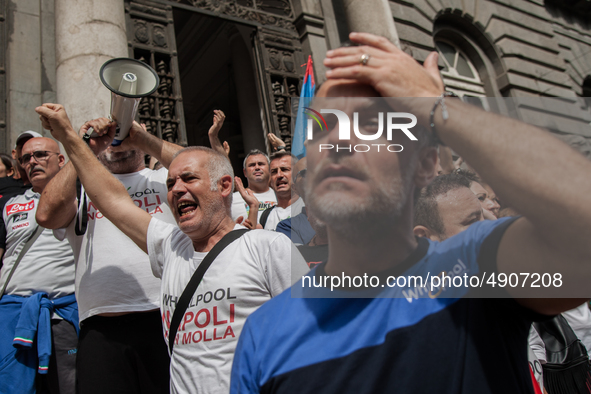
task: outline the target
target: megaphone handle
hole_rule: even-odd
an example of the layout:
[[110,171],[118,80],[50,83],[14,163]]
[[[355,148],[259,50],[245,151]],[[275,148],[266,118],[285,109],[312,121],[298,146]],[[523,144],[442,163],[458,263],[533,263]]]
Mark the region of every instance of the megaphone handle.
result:
[[85,134],[83,138],[87,138],[85,137],[88,136],[88,138],[94,138],[99,137],[99,134],[93,129],[95,128],[89,127],[88,131]]
[[[99,137],[99,134],[95,131],[93,127],[89,127],[87,131],[84,138],[86,137],[86,135],[89,135],[88,139],[89,138],[94,138]],[[113,117],[110,115],[109,114],[108,118],[111,122],[113,121]]]

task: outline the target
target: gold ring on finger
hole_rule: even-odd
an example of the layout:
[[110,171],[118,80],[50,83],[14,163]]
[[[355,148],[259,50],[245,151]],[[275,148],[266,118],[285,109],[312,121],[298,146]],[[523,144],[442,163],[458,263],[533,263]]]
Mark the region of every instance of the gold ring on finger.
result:
[[364,66],[366,66],[367,65],[370,58],[370,55],[368,54],[362,54],[360,58],[359,63]]

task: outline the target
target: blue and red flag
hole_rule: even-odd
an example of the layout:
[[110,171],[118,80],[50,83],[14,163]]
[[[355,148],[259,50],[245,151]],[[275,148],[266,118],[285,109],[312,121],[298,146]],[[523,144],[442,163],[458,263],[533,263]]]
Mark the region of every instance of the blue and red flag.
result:
[[311,101],[314,96],[314,92],[315,86],[313,68],[313,62],[310,55],[307,62],[303,85],[301,91],[294,130],[292,138],[292,148],[291,150],[292,154],[299,158],[306,156],[306,148],[304,144],[306,139],[306,130],[307,120],[304,113],[305,107],[309,107]]

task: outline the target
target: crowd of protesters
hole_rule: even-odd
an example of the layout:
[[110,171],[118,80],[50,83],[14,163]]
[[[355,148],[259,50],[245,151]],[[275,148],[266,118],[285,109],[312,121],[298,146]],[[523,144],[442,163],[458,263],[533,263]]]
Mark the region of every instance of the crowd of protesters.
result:
[[[276,135],[269,133],[270,156],[258,149],[247,153],[243,163],[244,184],[234,173],[228,156],[231,146],[218,138],[226,114],[215,109],[207,147],[183,147],[158,139],[135,121],[122,145],[111,145],[117,124],[105,118],[89,120],[77,131],[68,119],[66,107],[46,103],[35,110],[55,141],[31,130],[19,134],[12,155],[0,154],[0,252],[3,258],[0,273],[0,393],[386,393],[591,393],[591,314],[585,291],[569,293],[568,299],[559,290],[584,288],[591,278],[589,241],[591,192],[588,180],[591,163],[538,128],[480,110],[445,94],[434,52],[420,65],[385,39],[365,33],[351,33],[355,46],[329,51],[324,62],[328,80],[318,89],[313,106],[329,105],[351,116],[376,105],[375,97],[421,97],[425,100],[389,100],[394,109],[417,115],[416,141],[397,154],[317,149],[322,144],[338,144],[337,127],[316,133],[305,158],[295,158]],[[562,289],[496,288],[485,295],[475,288],[443,288],[414,298],[406,289],[343,285],[306,287],[304,278],[375,275],[379,280],[402,275],[516,275],[560,271]],[[97,137],[83,139],[93,129]],[[63,145],[68,163],[55,139]]]

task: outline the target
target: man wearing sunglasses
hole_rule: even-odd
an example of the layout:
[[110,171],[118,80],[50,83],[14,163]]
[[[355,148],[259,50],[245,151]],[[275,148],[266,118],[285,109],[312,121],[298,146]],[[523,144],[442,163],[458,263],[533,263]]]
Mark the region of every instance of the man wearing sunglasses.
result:
[[[0,241],[5,249],[4,264],[0,272],[0,288],[6,287],[0,305],[0,359],[5,362],[0,371],[0,392],[10,392],[29,393],[41,388],[52,392],[75,393],[75,370],[78,318],[78,309],[74,294],[74,259],[71,248],[67,241],[57,241],[52,230],[44,229],[34,238],[38,227],[35,217],[40,195],[48,183],[60,170],[65,160],[56,141],[42,137],[28,139],[23,146],[19,161],[33,187],[23,193],[8,200],[2,211],[2,224],[0,228]],[[22,252],[29,239],[35,239],[28,250]]]
[[[17,195],[21,194],[30,187],[30,184],[26,172],[19,161],[22,155],[22,149],[25,143],[32,138],[38,137],[42,137],[42,135],[33,131],[26,131],[19,134],[17,137],[14,149],[12,151],[12,158],[16,163],[14,166],[15,171],[12,175],[0,178],[0,210],[3,208],[7,200]],[[0,259],[4,251],[0,249]]]
[[27,186],[29,183],[28,178],[25,170],[21,164],[20,161],[22,154],[22,150],[26,142],[32,138],[42,137],[42,135],[34,131],[26,131],[19,134],[16,140],[14,149],[12,151],[12,157],[17,163],[18,176],[16,173],[15,179],[20,178]]

